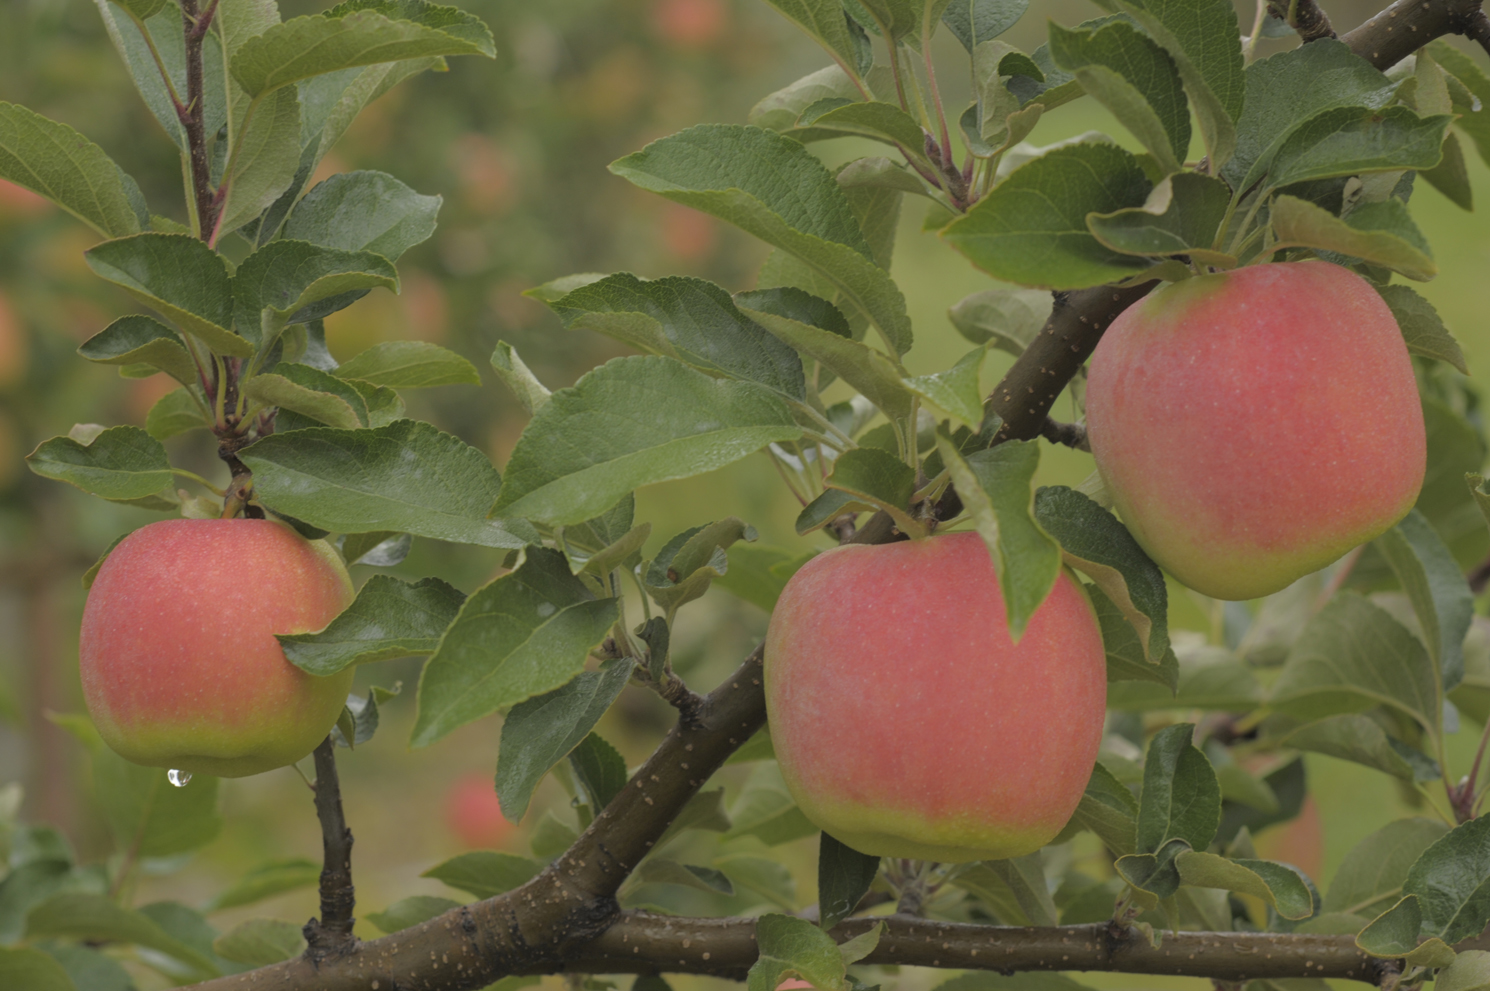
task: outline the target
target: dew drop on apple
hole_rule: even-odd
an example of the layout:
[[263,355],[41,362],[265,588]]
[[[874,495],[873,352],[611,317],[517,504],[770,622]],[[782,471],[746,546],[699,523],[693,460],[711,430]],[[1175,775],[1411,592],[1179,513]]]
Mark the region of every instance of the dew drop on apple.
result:
[[190,772],[174,769],[170,769],[167,776],[170,783],[176,787],[184,787],[192,780],[192,775]]

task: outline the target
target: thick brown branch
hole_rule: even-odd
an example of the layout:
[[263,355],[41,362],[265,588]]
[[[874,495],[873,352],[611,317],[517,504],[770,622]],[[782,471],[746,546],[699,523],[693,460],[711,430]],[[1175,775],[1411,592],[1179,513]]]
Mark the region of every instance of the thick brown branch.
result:
[[319,886],[321,916],[311,920],[302,928],[309,947],[306,954],[318,962],[348,954],[356,947],[357,941],[352,932],[354,922],[355,894],[351,870],[352,834],[346,823],[342,806],[333,739],[329,736],[313,751],[316,773],[314,802],[323,835],[323,866]]
[[1482,9],[1473,16],[1464,32],[1465,36],[1479,44],[1486,53],[1490,55],[1490,17]]
[[1379,69],[1385,70],[1436,38],[1450,34],[1471,36],[1477,20],[1483,17],[1482,0],[1399,0],[1340,39],[1354,51],[1368,60]]
[[[847,919],[831,932],[838,942],[863,933],[882,920],[887,926],[876,949],[863,963],[1009,971],[1109,971],[1241,980],[1309,976],[1375,982],[1384,963],[1359,951],[1352,936],[1245,933],[1165,932],[1158,948],[1133,929],[1115,936],[1106,924],[1065,927],[1025,928],[974,925],[895,917]],[[687,919],[639,913],[626,913],[602,935],[565,963],[564,970],[579,973],[694,973],[741,979],[757,957],[753,919]]]

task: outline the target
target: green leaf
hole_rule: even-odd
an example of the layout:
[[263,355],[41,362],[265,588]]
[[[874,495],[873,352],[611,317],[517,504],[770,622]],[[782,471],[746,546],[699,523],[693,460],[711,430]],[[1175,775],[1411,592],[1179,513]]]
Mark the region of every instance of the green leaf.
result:
[[286,88],[265,96],[250,105],[249,112],[238,125],[243,129],[229,162],[233,169],[231,175],[224,177],[228,193],[222,209],[219,231],[233,231],[257,217],[272,205],[293,184],[301,158],[300,138],[301,132],[300,106],[295,88]]
[[108,239],[137,234],[143,225],[131,194],[138,197],[138,187],[100,147],[66,124],[47,119],[23,107],[0,101],[0,177],[48,198]]
[[1449,332],[1433,306],[1413,289],[1402,285],[1389,285],[1376,288],[1391,310],[1398,323],[1410,352],[1445,362],[1463,374],[1468,374],[1466,360],[1458,343]]
[[675,536],[660,550],[641,576],[643,584],[654,601],[667,612],[668,622],[680,606],[705,594],[713,578],[725,573],[728,567],[726,550],[740,540],[751,541],[756,539],[756,531],[737,517],[730,517],[707,525],[693,528]]
[[[62,965],[74,986],[89,991],[134,991],[135,987],[131,974],[115,958],[100,951],[76,944],[49,943],[45,947],[45,952]],[[43,981],[35,985],[29,983],[17,986],[28,988],[38,987],[45,988],[53,986]],[[7,979],[3,963],[0,963],[0,980]]]
[[1279,146],[1268,173],[1267,189],[1275,189],[1306,181],[1401,169],[1428,169],[1440,163],[1444,133],[1452,117],[1445,115],[1421,117],[1405,107],[1393,106],[1380,109],[1361,107],[1341,107],[1323,112],[1300,125]]
[[466,892],[480,899],[490,898],[522,886],[538,874],[541,868],[539,864],[527,858],[493,851],[474,851],[449,859],[422,873],[420,877],[430,877],[458,890]]
[[158,442],[194,429],[209,429],[211,424],[204,414],[200,403],[187,388],[180,388],[168,393],[155,403],[147,413],[145,428],[147,433]]
[[819,828],[811,823],[786,793],[766,788],[758,788],[744,792],[731,815],[732,825],[723,838],[729,840],[753,835],[768,846],[774,846],[817,833]]
[[906,387],[934,406],[976,429],[983,420],[983,399],[979,382],[979,375],[987,349],[981,346],[960,358],[952,367],[946,371],[904,379]]
[[1280,195],[1273,200],[1270,217],[1280,247],[1301,247],[1336,252],[1358,258],[1372,264],[1392,269],[1419,281],[1426,281],[1437,275],[1437,268],[1425,239],[1412,221],[1405,204],[1396,198],[1360,206],[1342,220],[1320,207],[1296,197]]
[[97,363],[119,366],[147,364],[166,372],[184,385],[194,384],[197,379],[196,367],[178,335],[172,330],[147,316],[133,315],[119,318],[79,347],[78,354]]
[[223,819],[217,808],[218,779],[205,775],[195,776],[185,788],[170,785],[165,770],[132,764],[105,748],[100,748],[92,756],[94,788],[99,806],[114,838],[117,851],[131,851],[142,857],[165,857],[198,849],[214,839],[221,830]]
[[1302,718],[1317,718],[1343,712],[1360,711],[1383,703],[1418,721],[1435,736],[1440,732],[1442,714],[1437,679],[1431,659],[1419,640],[1384,610],[1355,593],[1344,592],[1337,595],[1311,620],[1294,646],[1270,692],[1270,702],[1280,710]]
[[1421,177],[1457,206],[1467,211],[1473,211],[1473,193],[1467,163],[1457,134],[1450,132],[1445,137],[1442,160],[1438,166],[1420,173]]
[[569,764],[577,783],[582,789],[592,815],[598,814],[624,789],[628,779],[626,764],[619,752],[596,733],[590,732],[568,755]]
[[1191,138],[1188,103],[1178,69],[1166,51],[1128,22],[1116,20],[1096,28],[1068,30],[1051,21],[1049,52],[1055,64],[1073,74],[1087,92],[1105,106],[1155,157],[1164,175],[1180,172]]
[[846,966],[837,946],[829,935],[813,924],[794,916],[767,914],[756,919],[755,939],[759,949],[759,958],[751,968],[747,980],[747,991],[774,991],[780,983],[791,977],[804,979],[821,991],[849,991],[851,986],[846,976]]
[[916,483],[916,471],[892,454],[873,448],[857,448],[844,452],[834,463],[832,474],[823,482],[827,487],[847,493],[857,502],[865,503],[890,514],[901,531],[913,537],[925,536],[926,527],[912,516],[908,508]]
[[1393,98],[1394,84],[1362,57],[1353,53],[1347,45],[1333,38],[1324,38],[1252,63],[1246,70],[1246,97],[1243,112],[1237,122],[1237,152],[1220,173],[1234,189],[1249,189],[1267,173],[1280,146],[1304,123],[1324,111],[1339,107],[1381,108]]
[[1453,109],[1461,116],[1455,123],[1475,144],[1483,160],[1490,162],[1490,79],[1468,55],[1456,49],[1445,39],[1437,39],[1427,47],[1433,58],[1450,74],[1450,93],[1454,94],[1454,83],[1459,83],[1460,93],[1454,98]]
[[877,407],[892,421],[909,417],[912,397],[893,358],[848,337],[846,322],[839,333],[832,317],[842,317],[828,302],[796,288],[781,287],[737,294],[735,300],[741,311],[776,336],[841,378]]
[[[1108,704],[1111,709],[1125,711],[1142,711],[1171,708],[1207,708],[1243,713],[1253,710],[1262,702],[1262,691],[1251,669],[1222,648],[1187,649],[1178,659],[1178,680],[1175,689],[1166,692],[1156,684],[1129,681],[1109,685]],[[1157,673],[1164,675],[1165,663],[1161,663]]]
[[355,409],[343,398],[328,392],[318,391],[298,384],[283,375],[270,373],[256,375],[243,385],[243,395],[264,405],[294,412],[331,427],[343,430],[355,430],[364,426],[365,416],[360,417]]
[[883,268],[878,265],[846,195],[832,175],[802,144],[763,129],[728,125],[699,125],[658,141],[611,164],[611,171],[650,191],[723,219],[796,257],[842,293],[842,298],[874,324],[893,353],[902,355],[913,343],[903,296]]
[[375,736],[380,724],[380,705],[400,693],[403,683],[397,682],[391,690],[373,686],[365,697],[352,694],[347,697],[342,713],[330,735],[335,745],[352,749],[369,741]]
[[869,889],[878,872],[881,858],[859,853],[823,831],[820,839],[818,869],[818,881],[820,916],[819,926],[825,931],[830,930],[853,912]]
[[1028,10],[1029,0],[951,0],[942,15],[942,21],[971,54],[979,43],[991,40],[1010,28]]
[[1062,486],[1040,488],[1035,494],[1034,509],[1036,522],[1060,544],[1066,564],[1088,575],[1120,610],[1139,635],[1145,659],[1156,665],[1169,649],[1167,618],[1167,590],[1163,574],[1114,515],[1081,492]]
[[1388,734],[1379,722],[1364,714],[1341,714],[1305,724],[1284,737],[1282,742],[1291,748],[1325,754],[1371,767],[1409,782],[1436,779],[1440,776],[1437,764],[1425,755],[1417,754],[1417,761],[1410,760],[1411,749]]
[[1429,654],[1439,669],[1443,692],[1452,691],[1464,678],[1463,642],[1471,623],[1474,607],[1473,596],[1461,570],[1448,548],[1420,512],[1412,510],[1398,524],[1376,539],[1375,545],[1392,567],[1418,618]]
[[1038,851],[1021,857],[1003,860],[984,861],[983,865],[993,872],[1009,889],[1028,923],[1035,926],[1053,926],[1057,924],[1058,915],[1047,885],[1042,854]]
[[604,638],[618,614],[615,599],[596,600],[583,583],[570,573],[568,562],[559,551],[529,546],[523,565],[472,593],[444,634],[435,652],[425,666],[419,683],[418,710],[411,746],[426,746],[463,724],[564,685],[582,670],[589,650]]
[[966,297],[948,310],[949,319],[960,334],[975,344],[984,344],[1017,356],[1023,353],[1048,322],[1054,302],[1050,293],[1037,290],[985,290]]
[[722,805],[723,788],[698,792],[681,810],[655,845],[661,847],[674,837],[687,830],[693,829],[717,832],[726,832],[732,824]]
[[513,822],[521,820],[527,810],[534,790],[548,771],[584,741],[627,684],[635,664],[632,658],[608,662],[598,672],[582,672],[564,686],[515,705],[503,721],[496,773],[496,791],[504,815]]
[[220,354],[247,358],[254,352],[251,343],[233,332],[233,304],[232,287],[224,259],[198,240],[188,235],[146,233],[102,243],[84,254],[89,266],[97,275],[117,285]]
[[584,375],[573,388],[560,390],[529,423],[508,464],[507,475],[491,512],[504,517],[521,517],[554,525],[577,523],[593,517],[642,485],[701,474],[742,458],[773,442],[794,440],[802,434],[783,401],[763,387],[747,382],[715,380],[667,357],[636,357],[615,359]]
[[114,941],[132,944],[158,951],[190,967],[195,975],[202,977],[218,976],[218,967],[209,956],[173,936],[145,914],[119,906],[102,894],[59,894],[32,909],[27,915],[26,932],[27,939],[72,938],[90,941]]
[[460,907],[460,903],[450,899],[425,895],[416,895],[401,899],[379,913],[367,913],[366,918],[381,930],[389,934],[413,927],[445,913],[451,909]]
[[1231,158],[1236,145],[1236,124],[1243,112],[1246,87],[1236,8],[1227,0],[1127,0],[1120,5],[1173,58],[1188,95],[1213,169],[1221,167]]
[[567,550],[572,563],[576,566],[576,573],[584,572],[598,576],[607,576],[614,568],[626,566],[627,562],[639,563],[641,549],[650,536],[652,528],[651,523],[644,523],[632,528],[614,542],[602,548],[589,557],[583,557],[576,546],[566,538]]
[[1182,884],[1199,887],[1218,888],[1259,898],[1286,919],[1297,920],[1308,918],[1314,913],[1313,895],[1306,881],[1297,870],[1286,865],[1263,860],[1247,859],[1230,859],[1206,852],[1191,850],[1179,853],[1175,859]]
[[1136,834],[1139,804],[1132,792],[1101,763],[1097,762],[1071,821],[1096,834],[1113,854],[1120,856],[1130,855],[1136,851]]
[[1077,289],[1123,279],[1147,268],[1147,262],[1106,249],[1087,229],[1087,215],[1143,206],[1152,186],[1135,156],[1111,144],[1083,143],[1056,149],[1018,168],[966,213],[943,230],[942,236],[977,267],[997,278],[1037,288]]
[[79,991],[64,966],[50,955],[40,950],[24,947],[0,947],[0,983],[7,987],[35,991]]
[[1088,217],[1088,227],[1099,242],[1110,249],[1127,254],[1161,257],[1185,255],[1202,264],[1234,268],[1237,259],[1211,249],[1229,205],[1232,192],[1222,181],[1197,173],[1185,172],[1167,177],[1154,188],[1144,206]]
[[1377,918],[1358,934],[1356,942],[1359,947],[1369,954],[1387,957],[1404,957],[1418,949],[1422,922],[1420,905],[1416,897],[1408,894]]
[[442,197],[421,195],[399,180],[382,172],[360,170],[331,176],[311,189],[298,203],[285,226],[283,237],[350,252],[372,252],[394,262],[410,248],[426,240],[434,233]]
[[256,494],[267,507],[332,532],[355,533],[384,530],[496,548],[516,548],[538,540],[536,532],[520,521],[487,520],[486,512],[498,490],[501,478],[482,453],[426,423],[399,419],[383,427],[363,430],[306,429],[265,437],[241,453],[242,460],[254,472]]
[[282,324],[286,322],[301,323],[324,317],[338,307],[336,298],[380,287],[398,292],[397,270],[385,257],[369,252],[354,252],[328,248],[297,240],[277,240],[258,250],[241,263],[233,280],[237,324],[247,337],[266,347],[274,342],[261,332],[261,312],[269,308]]
[[548,302],[568,328],[593,330],[613,337],[639,350],[675,358],[706,373],[757,382],[793,399],[804,399],[805,387],[801,360],[790,347],[742,314],[726,291],[705,280],[676,276],[646,282],[622,272],[585,285]]
[[480,385],[480,378],[473,364],[455,352],[431,343],[418,341],[394,341],[377,344],[360,352],[336,370],[337,378],[354,379],[393,389],[416,388],[460,384]]
[[322,865],[304,858],[288,858],[266,862],[254,868],[208,902],[206,908],[209,912],[252,904],[282,893],[317,886]]
[[1144,766],[1143,786],[1136,832],[1137,850],[1153,859],[1149,867],[1139,864],[1136,857],[1126,857],[1145,872],[1140,876],[1124,871],[1125,879],[1165,898],[1180,881],[1173,858],[1184,849],[1204,850],[1216,835],[1221,815],[1221,794],[1214,770],[1202,752],[1192,745],[1193,724],[1179,723],[1161,730],[1150,743]]
[[1436,974],[1434,985],[1436,991],[1482,991],[1490,987],[1490,952],[1470,949],[1457,952],[1453,963]]
[[511,345],[504,341],[498,341],[490,360],[492,368],[512,392],[530,417],[548,403],[552,393],[531,371]]
[[1423,936],[1437,936],[1450,946],[1479,934],[1490,921],[1490,817],[1479,817],[1461,824],[1429,846],[1408,871],[1403,887],[1404,894],[1417,896],[1421,906]]
[[[280,383],[278,387],[264,387],[261,399],[280,406],[280,414],[276,424],[279,432],[314,426],[314,421],[325,422],[321,417],[335,415],[337,420],[352,429],[369,425],[371,418],[367,400],[357,386],[307,364],[281,362],[274,366],[273,376],[257,376],[245,385],[245,392],[256,393],[260,387],[253,386],[259,378],[284,378],[289,384]],[[328,397],[337,399],[352,412],[350,421],[341,406],[326,402]],[[288,413],[296,414],[293,422]]]
[[852,135],[882,142],[902,150],[909,161],[928,171],[935,168],[925,155],[925,132],[911,116],[893,104],[877,101],[853,102],[835,106],[832,101],[822,101],[807,108],[797,122],[799,127],[833,132],[830,136]]
[[977,529],[989,549],[1004,601],[1011,638],[1018,641],[1031,617],[1052,590],[1061,568],[1060,547],[1032,516],[1033,500],[1029,487],[1039,461],[1038,441],[1008,441],[996,447],[962,456],[950,436],[938,428],[936,446]]
[[70,437],[55,437],[44,442],[25,459],[33,472],[44,477],[69,483],[85,491],[112,501],[127,502],[151,499],[171,484],[172,475],[166,453],[160,442],[138,427],[118,426],[99,432],[91,442],[84,444]]
[[299,924],[277,919],[255,918],[241,922],[212,942],[214,951],[224,959],[254,967],[262,967],[289,959],[300,954],[306,945]]
[[1322,905],[1324,912],[1349,913],[1370,918],[1392,906],[1399,898],[1409,870],[1425,850],[1449,832],[1449,827],[1436,819],[1410,818],[1393,822],[1366,837],[1347,853],[1337,869]]
[[796,128],[799,118],[808,107],[828,99],[852,101],[863,98],[854,82],[839,65],[835,64],[814,72],[763,98],[753,106],[746,118],[749,124],[782,133],[802,142],[817,140],[834,136],[831,132]]
[[490,32],[473,16],[452,8],[421,4],[409,12],[419,11],[415,19],[391,19],[375,11],[360,8],[384,6],[378,3],[345,3],[321,15],[297,18],[275,26],[243,44],[232,64],[232,74],[250,96],[257,98],[270,91],[308,77],[385,62],[469,54],[495,55]]
[[1119,608],[1098,585],[1085,586],[1100,625],[1107,662],[1107,679],[1109,683],[1132,680],[1153,682],[1166,688],[1172,694],[1176,693],[1180,673],[1177,659],[1172,650],[1166,650],[1157,664],[1151,663],[1145,653],[1144,644],[1137,631]]
[[766,0],[770,5],[795,24],[828,52],[845,72],[854,71],[859,59],[856,43],[840,0]]

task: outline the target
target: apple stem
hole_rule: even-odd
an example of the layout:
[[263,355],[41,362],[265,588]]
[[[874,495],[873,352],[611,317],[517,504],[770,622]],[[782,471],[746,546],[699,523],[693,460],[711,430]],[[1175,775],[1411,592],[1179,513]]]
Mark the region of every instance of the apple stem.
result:
[[359,943],[352,931],[354,921],[355,893],[351,871],[352,834],[344,819],[333,741],[329,735],[313,752],[316,771],[314,804],[322,829],[324,858],[319,887],[321,912],[319,920],[313,918],[301,929],[308,945],[306,953],[317,962],[351,953]]

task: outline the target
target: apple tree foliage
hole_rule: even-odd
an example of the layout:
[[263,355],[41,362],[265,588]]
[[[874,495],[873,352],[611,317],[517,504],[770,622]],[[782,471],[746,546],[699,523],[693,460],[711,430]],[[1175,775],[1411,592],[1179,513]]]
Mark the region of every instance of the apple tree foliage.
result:
[[[99,13],[143,98],[183,157],[189,225],[160,216],[105,151],[68,126],[0,102],[0,176],[49,198],[97,233],[86,264],[140,303],[78,348],[83,359],[178,382],[139,425],[81,425],[32,452],[31,470],[110,500],[191,517],[265,513],[336,543],[349,563],[391,568],[418,538],[486,547],[505,573],[475,590],[376,574],[326,630],[280,638],[288,660],[315,676],[396,657],[425,656],[411,746],[423,748],[470,721],[505,712],[494,784],[504,812],[516,821],[551,771],[574,796],[574,817],[546,814],[532,835],[532,857],[474,851],[425,872],[457,892],[488,899],[532,881],[627,784],[626,762],[594,729],[628,683],[646,684],[687,710],[667,646],[684,607],[707,594],[734,595],[769,611],[786,580],[818,549],[876,524],[904,538],[963,522],[984,536],[1000,576],[1010,627],[1021,630],[1065,566],[1083,575],[1108,647],[1109,733],[1077,812],[1051,849],[1012,861],[953,866],[883,864],[821,835],[818,928],[798,917],[797,879],[764,851],[818,833],[768,775],[727,805],[722,789],[703,787],[619,891],[620,905],[715,915],[762,910],[752,991],[795,975],[832,991],[869,981],[877,928],[839,947],[826,932],[876,892],[913,893],[931,918],[1030,926],[1133,922],[1156,943],[1167,929],[1352,935],[1363,951],[1466,988],[1486,984],[1484,956],[1452,948],[1490,922],[1490,826],[1480,813],[1479,768],[1450,768],[1444,737],[1490,716],[1490,642],[1462,570],[1484,556],[1490,491],[1478,477],[1487,448],[1461,349],[1412,282],[1434,277],[1434,252],[1408,207],[1423,182],[1470,209],[1467,153],[1490,159],[1490,78],[1478,61],[1439,37],[1396,65],[1378,66],[1335,37],[1256,57],[1257,36],[1290,32],[1271,14],[1242,26],[1229,0],[1097,0],[1098,17],[1049,29],[1047,43],[1026,53],[1001,40],[1028,0],[766,0],[823,48],[825,66],[758,102],[747,123],[705,123],[658,140],[610,165],[632,184],[741,228],[773,249],[754,287],[736,293],[697,278],[564,274],[530,290],[566,327],[607,334],[634,351],[553,392],[502,342],[490,365],[531,417],[506,466],[406,412],[403,390],[480,382],[467,359],[428,342],[381,343],[340,364],[327,351],[322,320],[374,290],[398,291],[398,256],[433,233],[441,202],[377,171],[308,180],[360,110],[397,83],[457,55],[493,56],[492,36],[471,14],[418,0],[357,0],[282,23],[274,0],[98,0]],[[986,353],[1034,349],[1062,294],[1308,256],[1346,264],[1379,288],[1413,353],[1428,427],[1429,476],[1415,510],[1356,556],[1251,606],[1215,603],[1211,637],[1169,628],[1167,579],[1107,508],[1100,484],[1032,489],[1042,442],[1004,438],[979,386]],[[94,754],[94,788],[122,859],[83,865],[54,829],[14,824],[14,793],[1,796],[9,868],[0,884],[0,986],[83,991],[131,987],[124,958],[183,984],[289,959],[304,949],[298,925],[258,918],[219,933],[210,915],[316,882],[320,865],[294,859],[265,862],[198,909],[170,901],[135,907],[120,895],[138,858],[173,858],[207,843],[219,828],[215,780],[180,788],[104,749],[86,718],[63,719]],[[1391,823],[1352,850],[1324,892],[1296,867],[1257,858],[1251,833],[1298,815],[1306,794],[1303,752],[1363,764],[1424,801],[1424,816]],[[917,334],[889,268],[901,208],[921,202],[927,227],[1004,287],[948,303],[968,353],[942,372],[912,376],[902,361]],[[751,458],[772,463],[802,505],[796,546],[763,547],[749,523],[731,517],[670,535],[667,519],[637,520],[633,492]],[[1043,117],[1078,99],[1096,100],[1131,134],[1137,153],[1096,132],[1046,147],[1031,142]],[[214,435],[232,477],[225,487],[172,466],[162,440],[196,430]],[[975,98],[965,109],[942,103],[928,46],[937,30],[960,41]],[[366,917],[384,932],[404,931],[461,903],[414,895]],[[386,691],[350,698],[335,738],[348,747],[371,738]],[[844,135],[878,141],[883,152],[828,170],[811,146]],[[1059,848],[1084,832],[1109,855],[1110,871],[1078,869]],[[769,730],[760,731],[731,760],[770,762]],[[1080,419],[1081,375],[1067,391]]]

